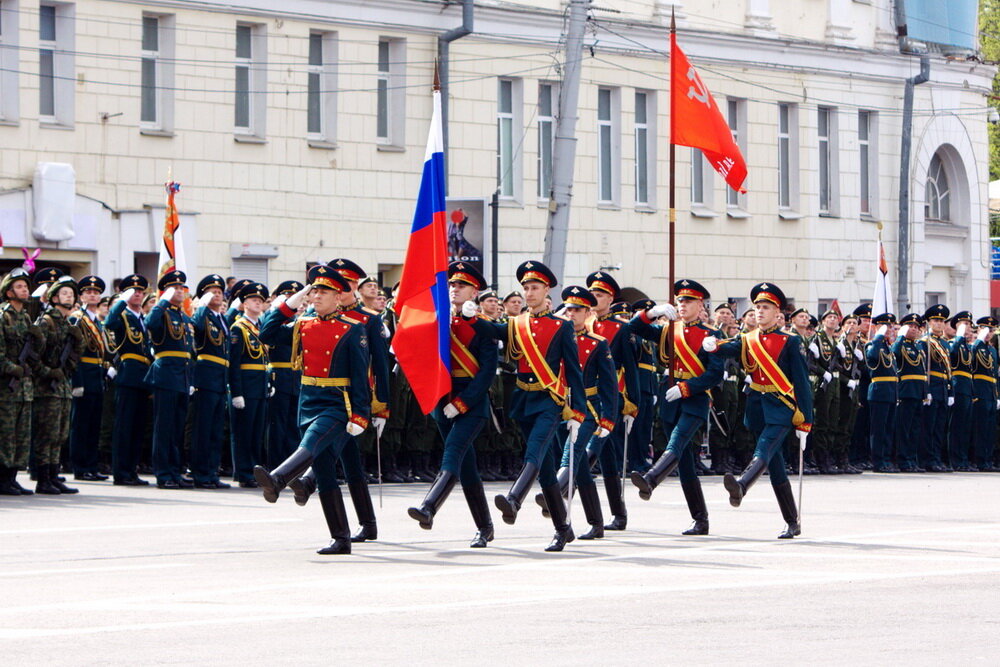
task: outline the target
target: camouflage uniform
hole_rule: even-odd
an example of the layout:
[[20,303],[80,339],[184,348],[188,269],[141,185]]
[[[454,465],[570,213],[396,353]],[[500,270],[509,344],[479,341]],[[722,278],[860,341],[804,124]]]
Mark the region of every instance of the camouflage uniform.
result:
[[68,440],[71,405],[71,377],[76,367],[82,348],[82,339],[79,328],[75,326],[54,306],[37,320],[36,325],[42,330],[45,340],[37,383],[34,389],[34,403],[32,419],[32,431],[34,435],[35,466],[58,465],[62,446]]
[[[38,372],[38,355],[44,342],[39,331],[33,326],[26,309],[17,310],[8,301],[0,307],[0,464],[3,468],[16,470],[26,466],[30,446],[32,403],[34,395],[32,375]],[[26,368],[18,363],[21,352],[28,338],[32,338],[33,357],[28,359]]]

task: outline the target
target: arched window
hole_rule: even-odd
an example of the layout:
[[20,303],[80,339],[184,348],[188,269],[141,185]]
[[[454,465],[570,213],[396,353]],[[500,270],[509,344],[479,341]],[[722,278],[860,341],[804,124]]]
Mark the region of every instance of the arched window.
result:
[[926,184],[925,201],[925,221],[951,222],[950,189],[945,168],[939,153],[935,153],[929,166]]

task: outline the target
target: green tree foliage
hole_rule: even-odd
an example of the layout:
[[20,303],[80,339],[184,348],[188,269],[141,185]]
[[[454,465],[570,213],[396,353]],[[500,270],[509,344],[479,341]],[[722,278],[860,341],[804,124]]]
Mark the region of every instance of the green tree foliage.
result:
[[[1000,62],[1000,0],[980,0],[979,16],[980,38],[980,50],[983,59],[989,62]],[[1000,124],[990,123],[988,127],[990,143],[990,181],[1000,179]],[[993,79],[993,98],[988,100],[988,104],[1000,112],[1000,72]],[[1000,236],[1000,227],[993,220],[994,216],[991,216],[991,236]]]

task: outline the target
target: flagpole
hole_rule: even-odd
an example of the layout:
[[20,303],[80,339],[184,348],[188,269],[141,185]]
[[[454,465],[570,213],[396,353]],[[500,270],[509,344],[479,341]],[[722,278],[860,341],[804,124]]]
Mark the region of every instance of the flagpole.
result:
[[[676,36],[676,27],[673,7],[671,13],[670,36],[671,43],[670,74],[671,81],[670,100],[670,128],[669,161],[668,220],[668,241],[669,245],[668,266],[668,287],[670,297],[668,303],[674,304],[675,265],[676,188],[675,177],[676,166],[674,136],[674,127],[675,117],[673,101],[673,76],[674,59],[672,54]],[[674,324],[669,322],[666,340],[666,353],[662,355],[666,362],[667,386],[671,387],[674,383],[673,370],[674,346]]]

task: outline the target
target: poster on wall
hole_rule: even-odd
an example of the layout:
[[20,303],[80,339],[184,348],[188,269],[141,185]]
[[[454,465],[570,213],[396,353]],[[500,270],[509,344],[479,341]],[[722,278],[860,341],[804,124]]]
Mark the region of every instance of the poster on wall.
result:
[[491,264],[492,250],[491,245],[492,239],[491,220],[487,213],[488,207],[486,198],[447,198],[446,203],[448,261],[464,261],[472,264],[483,274],[487,281],[492,281],[492,268]]

